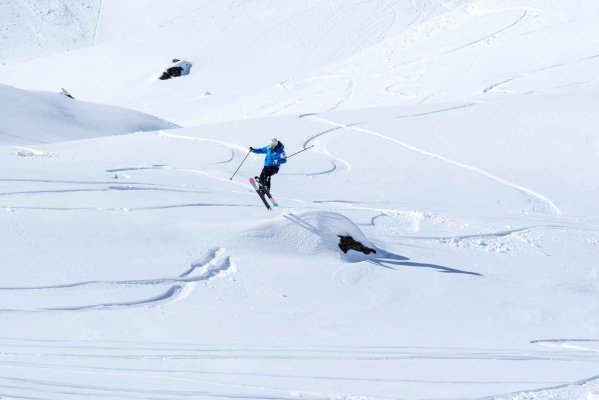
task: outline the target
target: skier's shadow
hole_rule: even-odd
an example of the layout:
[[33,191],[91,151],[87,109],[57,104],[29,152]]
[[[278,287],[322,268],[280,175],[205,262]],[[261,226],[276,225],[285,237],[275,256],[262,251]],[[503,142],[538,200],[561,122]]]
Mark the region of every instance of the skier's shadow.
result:
[[[394,270],[399,269],[393,266],[403,266],[421,268],[427,268],[434,269],[442,273],[461,274],[477,276],[483,276],[482,274],[475,272],[463,270],[435,264],[413,262],[407,257],[389,252],[379,248],[376,248],[376,255],[366,256],[362,257],[361,253],[355,253],[361,255],[354,261],[365,261],[378,266]],[[317,235],[321,234],[320,230],[306,221],[291,213],[283,216],[287,219],[312,232]]]

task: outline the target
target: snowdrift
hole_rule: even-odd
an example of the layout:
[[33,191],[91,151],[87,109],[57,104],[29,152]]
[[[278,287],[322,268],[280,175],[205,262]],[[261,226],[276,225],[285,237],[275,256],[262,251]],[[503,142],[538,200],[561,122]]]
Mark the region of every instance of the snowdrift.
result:
[[340,235],[353,237],[357,241],[368,247],[375,248],[361,231],[359,227],[346,217],[336,212],[314,211],[316,212],[288,213],[246,231],[234,242],[239,246],[239,242],[257,252],[275,253],[301,257],[321,255],[330,255],[336,257],[340,256],[343,260],[351,262],[361,261],[370,257],[351,249],[346,255],[339,248]]
[[59,142],[135,132],[174,128],[176,125],[153,116],[139,112],[110,106],[95,104],[71,99],[56,93],[28,91],[0,84],[0,146],[12,145]]

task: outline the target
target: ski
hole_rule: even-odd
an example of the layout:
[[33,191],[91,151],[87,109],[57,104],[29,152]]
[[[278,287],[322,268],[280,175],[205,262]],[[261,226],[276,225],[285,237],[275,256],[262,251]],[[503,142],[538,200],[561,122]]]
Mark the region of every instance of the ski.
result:
[[267,209],[267,210],[271,210],[271,208],[269,204],[266,200],[262,191],[258,183],[254,178],[250,178],[249,180],[251,184],[257,193]]
[[273,198],[268,189],[262,186],[262,191],[264,192],[271,202],[273,207],[278,207],[279,205],[275,199]]
[[268,190],[264,191],[271,202],[273,207],[279,207],[279,205],[277,201],[272,197]]
[[263,186],[260,182],[259,178],[255,176],[254,180],[259,186],[261,192],[267,196],[271,202],[274,208],[275,207],[279,207],[279,206],[278,202],[274,199],[270,193],[269,189]]

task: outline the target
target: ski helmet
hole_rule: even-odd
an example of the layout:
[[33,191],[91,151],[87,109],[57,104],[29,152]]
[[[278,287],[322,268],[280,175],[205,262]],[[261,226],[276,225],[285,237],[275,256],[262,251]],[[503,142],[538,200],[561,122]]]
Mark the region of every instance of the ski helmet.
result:
[[278,144],[279,143],[278,139],[274,138],[272,138],[270,147],[273,148],[275,148]]

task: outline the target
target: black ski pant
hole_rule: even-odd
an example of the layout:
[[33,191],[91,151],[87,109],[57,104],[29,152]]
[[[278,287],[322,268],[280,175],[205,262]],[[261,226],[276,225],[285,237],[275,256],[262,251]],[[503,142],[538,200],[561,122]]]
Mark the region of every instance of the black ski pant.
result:
[[271,183],[271,177],[279,172],[279,167],[271,166],[264,166],[259,178],[260,182],[263,186],[267,188],[268,191],[270,191]]

